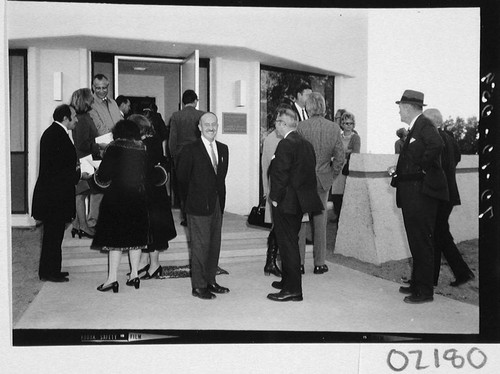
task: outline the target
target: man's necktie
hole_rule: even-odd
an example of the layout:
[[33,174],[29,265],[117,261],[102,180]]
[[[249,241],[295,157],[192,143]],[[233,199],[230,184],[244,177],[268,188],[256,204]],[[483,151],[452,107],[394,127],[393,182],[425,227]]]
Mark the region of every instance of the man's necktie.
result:
[[302,119],[304,120],[308,119],[306,117],[306,113],[304,108],[302,108]]
[[107,98],[105,98],[104,100],[103,98],[103,103],[104,103],[109,113],[109,104]]
[[217,158],[214,151],[213,146],[213,142],[210,142],[211,152],[211,154],[212,162],[215,173],[217,173],[217,166],[218,166],[217,162]]

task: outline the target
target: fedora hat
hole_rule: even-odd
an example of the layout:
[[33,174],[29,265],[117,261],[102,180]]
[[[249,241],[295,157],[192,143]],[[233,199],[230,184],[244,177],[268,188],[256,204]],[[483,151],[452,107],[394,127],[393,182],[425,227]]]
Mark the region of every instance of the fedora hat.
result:
[[426,104],[423,104],[424,99],[424,95],[422,92],[411,90],[405,90],[400,100],[401,101],[396,101],[396,104],[405,103],[418,105],[422,106],[426,106]]

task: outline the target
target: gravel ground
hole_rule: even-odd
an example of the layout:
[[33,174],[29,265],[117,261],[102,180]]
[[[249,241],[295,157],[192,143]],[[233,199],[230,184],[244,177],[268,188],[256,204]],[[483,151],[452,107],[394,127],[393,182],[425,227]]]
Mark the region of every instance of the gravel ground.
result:
[[[40,252],[42,232],[41,228],[12,228],[12,235],[13,248],[12,253],[12,283],[13,323],[16,323],[39,292],[43,283],[38,280],[38,267]],[[435,293],[457,300],[479,306],[478,261],[478,239],[458,243],[458,247],[467,263],[476,276],[474,280],[460,287],[452,287],[448,284],[455,279],[446,262],[442,262],[439,283],[435,289]],[[374,276],[403,284],[402,278],[411,274],[411,260],[390,261],[380,265],[363,262],[351,257],[335,254],[334,249],[334,244],[336,232],[336,224],[329,220],[328,225],[327,250],[327,260]]]

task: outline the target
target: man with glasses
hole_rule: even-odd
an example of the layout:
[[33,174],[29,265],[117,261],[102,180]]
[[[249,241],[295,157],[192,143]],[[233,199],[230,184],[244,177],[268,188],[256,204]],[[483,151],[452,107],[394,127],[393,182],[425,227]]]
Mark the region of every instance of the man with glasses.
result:
[[316,160],[313,146],[297,132],[297,115],[291,108],[281,107],[277,110],[276,130],[283,138],[279,143],[270,166],[270,191],[269,196],[272,206],[273,222],[282,262],[282,280],[271,283],[273,287],[281,290],[277,293],[272,293],[267,296],[271,301],[303,301],[301,279],[300,256],[298,238],[303,214],[323,211],[324,207],[317,193],[316,169]]
[[105,75],[102,74],[98,74],[93,77],[92,89],[94,97],[94,101],[92,105],[92,109],[89,113],[98,131],[98,136],[111,132],[114,126],[121,118],[121,114],[117,104],[112,98],[108,97],[109,81]]

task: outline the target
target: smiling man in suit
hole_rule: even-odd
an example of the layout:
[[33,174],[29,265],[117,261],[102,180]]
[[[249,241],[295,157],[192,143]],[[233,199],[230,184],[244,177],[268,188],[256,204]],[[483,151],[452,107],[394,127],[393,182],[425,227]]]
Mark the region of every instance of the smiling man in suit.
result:
[[324,207],[317,193],[316,160],[313,146],[297,132],[297,115],[292,109],[283,106],[278,109],[276,121],[276,130],[283,139],[279,143],[270,166],[270,192],[269,196],[272,206],[273,222],[282,262],[282,280],[271,283],[273,287],[281,290],[280,292],[268,294],[269,299],[275,301],[303,301],[302,291],[299,243],[298,243],[302,217],[304,213],[316,213],[322,211]]
[[229,153],[226,145],[215,140],[218,128],[218,121],[215,113],[207,112],[201,116],[198,127],[201,133],[201,138],[184,146],[178,157],[178,181],[180,185],[180,196],[184,204],[190,234],[192,295],[204,299],[212,299],[216,297],[214,293],[220,294],[229,292],[228,288],[220,286],[216,281],[216,274],[220,254],[221,240],[222,216],[224,211],[226,195],[225,179],[227,174]]
[[35,219],[43,222],[43,235],[39,271],[40,281],[64,282],[68,281],[68,272],[61,272],[62,251],[61,246],[66,226],[75,216],[75,186],[80,178],[80,171],[75,148],[69,136],[69,131],[75,128],[77,121],[75,109],[67,105],[60,105],[55,110],[53,116],[54,122],[44,132],[40,141],[40,159],[39,174],[34,190],[32,206],[32,215]]
[[448,199],[448,189],[446,177],[441,166],[440,156],[443,146],[443,142],[436,128],[430,120],[422,115],[424,96],[421,92],[410,90],[405,90],[401,99],[397,102],[402,123],[407,123],[410,127],[409,132],[401,151],[391,185],[397,188],[396,193],[396,202],[398,207],[402,209],[403,219],[411,254],[413,259],[413,264],[411,282],[409,287],[400,287],[399,292],[410,295],[404,298],[405,303],[415,304],[433,301],[434,259],[434,231],[439,201]]

